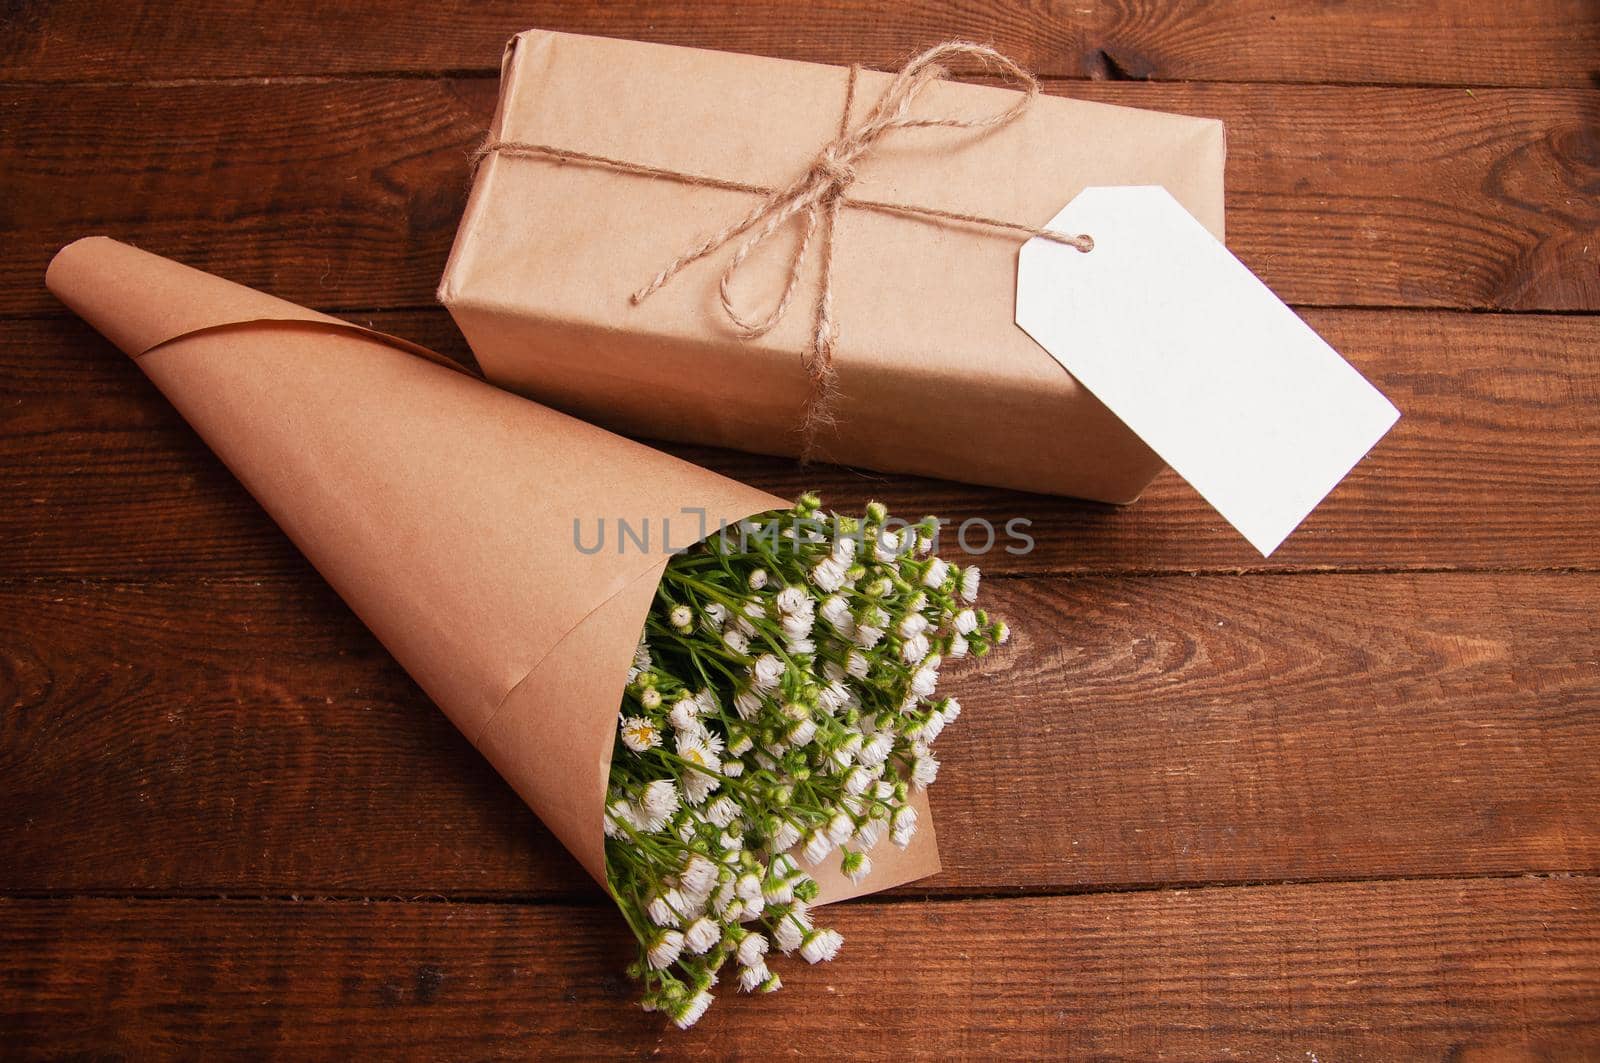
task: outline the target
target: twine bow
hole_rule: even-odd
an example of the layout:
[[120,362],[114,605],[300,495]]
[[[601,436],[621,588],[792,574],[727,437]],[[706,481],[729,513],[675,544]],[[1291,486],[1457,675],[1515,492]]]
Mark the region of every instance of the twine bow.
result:
[[[838,332],[833,306],[833,241],[836,219],[842,207],[968,224],[1042,238],[1086,252],[1094,247],[1091,236],[1072,235],[980,215],[855,198],[847,194],[857,178],[857,167],[891,131],[921,128],[986,129],[1005,126],[1020,116],[1041,92],[1037,80],[1012,60],[988,46],[953,40],[930,48],[907,62],[859,124],[849,127],[860,66],[851,66],[838,137],[824,147],[807,171],[787,186],[774,188],[677,171],[541,144],[489,140],[474,153],[474,164],[489,154],[548,158],[586,164],[693,185],[756,193],[766,197],[740,220],[712,234],[678,256],[629,298],[635,306],[658,291],[689,265],[712,254],[743,235],[720,279],[719,294],[722,310],[738,334],[747,340],[767,334],[782,321],[793,301],[812,243],[820,244],[820,272],[810,344],[801,357],[810,381],[801,427],[803,458],[812,457],[820,431],[833,425],[838,384],[834,361]],[[973,117],[913,117],[910,108],[926,85],[947,77],[946,60],[968,57],[1018,84],[1023,94],[1012,106],[995,115]],[[765,315],[751,320],[733,304],[732,281],[754,251],[790,223],[801,225],[801,236],[791,254],[784,290]]]

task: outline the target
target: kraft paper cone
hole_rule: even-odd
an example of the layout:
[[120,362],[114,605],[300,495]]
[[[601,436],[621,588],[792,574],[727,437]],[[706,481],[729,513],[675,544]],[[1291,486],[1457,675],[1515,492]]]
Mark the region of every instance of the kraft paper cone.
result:
[[[668,555],[660,546],[583,552],[576,547],[576,521],[592,534],[596,521],[669,522],[678,547],[724,524],[790,503],[490,386],[425,348],[315,312],[109,239],[88,237],[59,251],[46,274],[49,290],[134,359],[412,676],[596,879],[604,882],[603,808],[617,716],[629,664]],[[818,875],[828,901],[895,885],[939,870],[930,817],[922,806],[924,829],[904,853],[882,845],[866,890],[834,872]]]

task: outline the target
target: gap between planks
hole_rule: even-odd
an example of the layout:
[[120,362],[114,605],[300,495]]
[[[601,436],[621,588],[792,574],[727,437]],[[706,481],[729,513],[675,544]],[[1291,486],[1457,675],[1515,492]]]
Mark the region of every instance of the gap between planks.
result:
[[[1156,893],[1201,893],[1294,887],[1416,884],[1491,881],[1600,881],[1600,869],[1466,872],[1454,874],[1324,876],[1226,881],[1181,881],[1030,888],[1011,890],[952,889],[918,893],[915,883],[886,892],[865,895],[841,903],[892,906],[919,904],[947,905],[975,902],[1001,903],[1056,898],[1115,897]],[[328,892],[250,892],[166,890],[132,891],[119,889],[55,891],[0,889],[0,899],[31,902],[114,901],[162,903],[245,903],[399,905],[461,905],[595,909],[609,909],[613,902],[601,892],[544,894],[479,892],[443,893],[434,891],[413,895]]]

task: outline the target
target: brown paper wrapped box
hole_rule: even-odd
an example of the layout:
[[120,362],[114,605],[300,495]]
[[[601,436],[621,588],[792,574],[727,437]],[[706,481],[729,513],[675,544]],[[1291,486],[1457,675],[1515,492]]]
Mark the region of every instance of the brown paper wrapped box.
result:
[[[439,293],[492,381],[627,434],[795,455],[808,381],[800,360],[813,324],[806,305],[798,305],[770,334],[748,341],[735,333],[721,312],[716,288],[732,247],[690,266],[673,284],[635,307],[627,297],[684,250],[748,212],[760,196],[551,159],[488,154],[481,164]],[[1132,501],[1161,468],[1160,459],[1013,323],[1018,236],[980,227],[845,208],[836,221],[833,282],[840,388],[837,429],[819,438],[818,456],[846,464],[1116,502]],[[532,30],[509,44],[491,139],[549,145],[668,170],[769,187],[787,185],[839,131],[849,73],[845,68]],[[1015,121],[993,130],[897,130],[860,164],[851,197],[1042,225],[1086,185],[1162,184],[1215,235],[1222,237],[1224,138],[1221,122],[1045,96]],[[918,116],[974,116],[1002,112],[1017,99],[1008,89],[944,81],[931,85],[914,104]],[[765,306],[783,286],[790,250],[777,238],[749,260],[733,293],[742,305]],[[859,120],[891,78],[867,70],[857,81],[850,121]],[[809,303],[818,282],[815,253],[802,274],[798,304]]]
[[[490,386],[433,353],[102,237],[68,245],[51,263],[46,282],[55,295],[133,358],[411,675],[597,880],[604,879],[603,806],[620,702],[630,662],[667,555],[636,550],[583,553],[574,544],[574,521],[681,517],[684,506],[703,509],[710,528],[789,503]],[[871,878],[857,888],[835,870],[818,873],[825,901],[886,888],[939,870],[932,830],[923,830],[905,852],[882,846]]]

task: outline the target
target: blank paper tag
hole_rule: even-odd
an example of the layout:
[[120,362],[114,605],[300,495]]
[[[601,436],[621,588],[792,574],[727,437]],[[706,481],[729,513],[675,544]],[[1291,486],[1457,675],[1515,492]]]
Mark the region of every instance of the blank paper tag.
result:
[[1047,224],[1054,231],[1091,234],[1095,248],[1087,253],[1035,237],[1020,252],[1016,322],[1187,481],[1263,554],[1268,556],[1396,422],[1399,411],[1277,297],[1161,187],[1088,187]]

